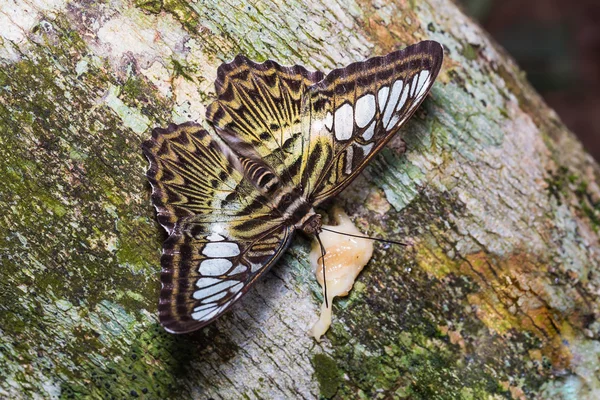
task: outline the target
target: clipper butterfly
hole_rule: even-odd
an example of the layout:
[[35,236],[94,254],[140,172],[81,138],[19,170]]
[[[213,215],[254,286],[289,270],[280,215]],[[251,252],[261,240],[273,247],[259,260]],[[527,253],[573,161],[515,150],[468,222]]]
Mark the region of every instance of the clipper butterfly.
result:
[[201,328],[217,318],[246,293],[255,281],[270,268],[287,248],[296,230],[316,235],[320,230],[321,218],[313,208],[343,190],[403,125],[427,95],[441,67],[443,56],[442,45],[433,41],[424,41],[384,56],[371,58],[330,72],[309,71],[302,66],[284,67],[273,61],[256,63],[242,56],[219,67],[215,84],[217,98],[207,109],[206,118],[212,128],[210,132],[193,122],[156,129],[142,147],[150,165],[147,175],[152,187],[152,198],[159,222],[169,234],[163,246],[159,318],[166,330],[175,333],[185,333]]

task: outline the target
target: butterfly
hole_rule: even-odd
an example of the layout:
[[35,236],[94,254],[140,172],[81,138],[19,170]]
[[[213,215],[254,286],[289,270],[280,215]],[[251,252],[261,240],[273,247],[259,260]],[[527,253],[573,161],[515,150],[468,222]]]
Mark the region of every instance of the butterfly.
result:
[[354,63],[326,74],[299,66],[285,67],[273,61],[256,63],[241,55],[219,67],[215,84],[217,99],[207,108],[206,119],[212,129],[208,131],[199,124],[191,122],[154,129],[151,138],[141,145],[149,163],[147,177],[152,187],[152,200],[157,212],[157,219],[169,235],[163,245],[161,278],[162,286],[158,309],[160,322],[167,331],[174,333],[190,332],[206,326],[230,308],[283,254],[298,229],[312,235],[320,233],[321,217],[314,208],[340,192],[355,178],[416,110],[428,93],[440,70],[443,59],[443,47],[435,41],[423,41],[402,50]]

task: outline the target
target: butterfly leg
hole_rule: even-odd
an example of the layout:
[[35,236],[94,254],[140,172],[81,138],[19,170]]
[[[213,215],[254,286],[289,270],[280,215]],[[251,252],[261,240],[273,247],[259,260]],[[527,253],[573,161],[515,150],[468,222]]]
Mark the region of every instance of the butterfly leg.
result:
[[323,284],[324,294],[325,304],[326,308],[329,308],[328,302],[327,287],[326,272],[325,263],[325,259],[326,251],[324,246],[320,238],[318,233],[315,234],[321,250],[321,255],[320,259],[322,264],[323,276]]

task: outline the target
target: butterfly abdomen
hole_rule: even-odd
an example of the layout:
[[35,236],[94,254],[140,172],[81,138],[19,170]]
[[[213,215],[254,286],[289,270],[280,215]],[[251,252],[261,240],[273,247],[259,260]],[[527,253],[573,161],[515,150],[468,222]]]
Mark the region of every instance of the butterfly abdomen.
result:
[[275,189],[279,183],[279,180],[275,174],[269,169],[265,167],[263,163],[258,163],[248,158],[241,157],[240,161],[246,177],[258,187],[262,191],[268,193]]

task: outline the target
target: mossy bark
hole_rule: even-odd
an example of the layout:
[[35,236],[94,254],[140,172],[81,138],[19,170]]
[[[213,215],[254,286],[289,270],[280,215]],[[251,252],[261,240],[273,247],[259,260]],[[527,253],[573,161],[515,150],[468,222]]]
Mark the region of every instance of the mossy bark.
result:
[[[173,0],[106,2],[44,0],[0,5],[0,218],[5,232],[0,236],[0,397],[13,398],[310,398],[597,398],[600,388],[598,369],[600,351],[599,292],[600,169],[529,85],[521,72],[494,42],[448,0],[192,2]],[[379,246],[349,298],[334,303],[335,321],[324,342],[317,344],[306,332],[315,319],[322,296],[308,265],[309,240],[299,237],[278,265],[229,313],[197,334],[178,336],[165,333],[156,321],[161,230],[154,219],[140,146],[152,127],[190,120],[202,121],[205,106],[214,99],[213,83],[218,65],[240,52],[258,61],[270,59],[327,71],[356,60],[385,53],[425,38],[444,43],[447,60],[431,94],[403,131],[338,200],[365,232],[412,243],[408,248]],[[400,136],[408,143],[408,153],[399,156]]]

